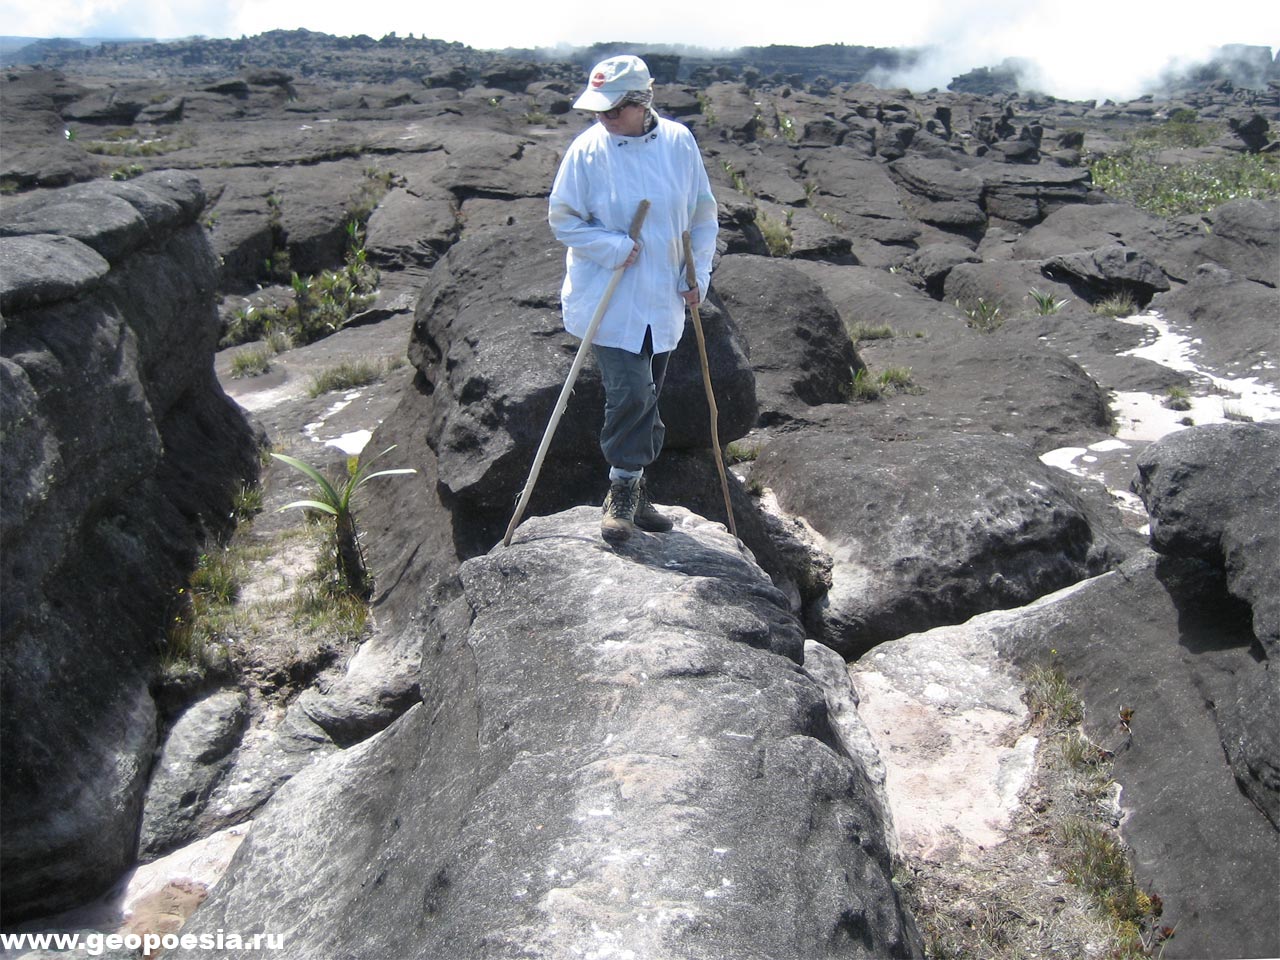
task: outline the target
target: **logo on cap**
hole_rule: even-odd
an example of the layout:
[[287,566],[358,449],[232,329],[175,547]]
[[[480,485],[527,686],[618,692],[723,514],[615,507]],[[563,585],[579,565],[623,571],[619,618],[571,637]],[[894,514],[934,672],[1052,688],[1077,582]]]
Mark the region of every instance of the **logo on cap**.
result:
[[601,87],[606,81],[606,75],[602,72],[598,72],[591,78],[591,86],[595,88]]

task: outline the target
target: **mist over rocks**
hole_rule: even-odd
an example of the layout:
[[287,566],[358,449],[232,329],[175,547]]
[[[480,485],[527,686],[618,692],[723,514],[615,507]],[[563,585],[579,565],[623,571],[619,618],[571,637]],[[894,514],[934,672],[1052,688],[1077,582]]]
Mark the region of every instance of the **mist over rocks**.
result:
[[[94,717],[94,745],[69,747],[19,801],[36,808],[46,783],[101,784],[125,771],[127,802],[95,822],[105,853],[5,862],[5,918],[48,910],[44,880],[83,898],[129,862],[256,815],[250,841],[188,930],[289,929],[293,955],[543,952],[647,944],[657,956],[917,956],[921,946],[893,890],[884,767],[850,718],[854,697],[831,682],[833,649],[873,670],[875,647],[932,631],[1000,628],[1002,654],[1026,669],[1058,651],[1099,741],[1122,705],[1152,722],[1118,758],[1124,822],[1142,885],[1165,896],[1169,957],[1279,952],[1273,884],[1239,890],[1274,864],[1275,754],[1266,544],[1247,537],[1275,465],[1270,425],[1254,424],[1206,453],[1190,430],[1145,449],[1173,386],[1206,406],[1244,380],[1273,389],[1280,205],[1238,200],[1197,216],[1158,218],[1099,191],[1080,160],[1185,107],[1236,129],[1196,157],[1259,150],[1256,117],[1280,123],[1274,92],[1211,86],[1125,104],[1077,104],[1039,95],[916,92],[719,65],[691,82],[693,58],[656,59],[658,107],[695,131],[720,205],[721,249],[704,311],[724,446],[732,441],[738,545],[727,536],[692,331],[674,357],[663,401],[670,447],[649,475],[658,502],[680,518],[676,533],[611,552],[598,540],[600,386],[587,366],[513,548],[497,547],[576,347],[557,317],[563,253],[545,226],[545,199],[560,153],[585,121],[570,110],[583,67],[408,38],[340,38],[284,30],[245,40],[109,47],[7,74],[1,205],[5,360],[28,318],[75,303],[111,317],[122,281],[136,304],[164,303],[133,335],[114,326],[84,342],[57,326],[99,393],[122,397],[113,427],[181,402],[238,311],[291,301],[288,276],[340,269],[353,217],[382,279],[378,300],[334,339],[395,329],[411,367],[386,385],[368,451],[390,447],[417,471],[360,506],[366,549],[376,564],[376,629],[352,658],[331,664],[267,725],[242,712],[235,681],[157,719],[144,680],[155,656],[140,640],[119,658],[101,634],[83,630],[84,658],[123,678],[119,704]],[[184,437],[194,474],[136,494],[149,509],[180,497],[183,532],[164,531],[146,582],[173,587],[197,517],[226,515],[214,486],[252,473],[250,431],[213,386],[209,429],[120,444],[102,442],[99,466],[125,485]],[[23,412],[75,392],[14,379],[5,389],[5,470],[31,478],[61,439]],[[57,532],[88,523],[131,563],[136,516],[58,500]],[[274,435],[301,436],[324,401],[271,400],[291,384],[268,378],[252,402]],[[637,901],[610,901],[615,844],[653,857],[626,867]],[[127,594],[148,641],[159,637],[160,590]],[[1151,311],[1119,322],[1093,308],[1119,293]],[[1168,537],[1180,528],[1229,548],[1188,556]],[[119,620],[114,579],[90,599],[101,623]],[[659,936],[644,905],[669,899],[673,924]],[[116,376],[105,359],[142,365],[146,390]],[[1178,336],[1195,348],[1173,361],[1155,349]],[[1152,403],[1135,417],[1117,398],[1138,391]],[[289,352],[318,368],[326,341]],[[47,662],[61,629],[30,640]],[[1149,515],[1127,489],[1141,475]]]

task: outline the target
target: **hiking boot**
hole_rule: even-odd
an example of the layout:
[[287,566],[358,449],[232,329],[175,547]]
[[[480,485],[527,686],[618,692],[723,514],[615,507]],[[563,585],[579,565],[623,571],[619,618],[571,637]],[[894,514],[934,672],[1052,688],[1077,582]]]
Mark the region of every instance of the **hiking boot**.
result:
[[635,527],[648,532],[666,532],[672,529],[674,523],[655,508],[649,496],[645,479],[641,478],[639,482],[639,497],[633,520]]
[[627,540],[635,529],[634,521],[639,500],[640,480],[637,478],[629,480],[617,480],[612,483],[602,508],[601,535],[609,543],[619,543]]

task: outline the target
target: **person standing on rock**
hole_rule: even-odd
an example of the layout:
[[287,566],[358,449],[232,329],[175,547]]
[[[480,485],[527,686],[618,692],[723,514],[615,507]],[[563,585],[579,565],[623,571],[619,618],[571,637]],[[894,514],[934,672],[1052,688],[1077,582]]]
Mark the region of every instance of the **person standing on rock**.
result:
[[[566,246],[566,274],[561,293],[564,324],[569,332],[583,338],[614,271],[625,267],[591,344],[607,392],[600,446],[609,469],[610,486],[603,508],[601,533],[608,542],[624,542],[636,528],[652,532],[671,530],[672,522],[652,507],[643,472],[659,456],[666,431],[657,407],[669,356],[682,336],[686,304],[698,304],[708,289],[717,230],[717,208],[698,146],[687,127],[658,115],[652,107],[652,80],[645,61],[633,56],[618,56],[602,61],[591,70],[588,85],[573,107],[595,113],[597,121],[572,142],[558,170],[550,195],[548,221],[557,239]],[[698,288],[686,288],[682,232],[690,232]],[[636,242],[627,233],[641,200],[652,204]]]

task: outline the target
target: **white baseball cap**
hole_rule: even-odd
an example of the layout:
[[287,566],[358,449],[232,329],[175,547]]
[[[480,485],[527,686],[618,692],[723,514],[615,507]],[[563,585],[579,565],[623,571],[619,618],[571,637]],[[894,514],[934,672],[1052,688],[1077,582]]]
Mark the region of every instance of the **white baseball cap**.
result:
[[653,83],[648,67],[642,59],[628,54],[607,59],[599,63],[591,70],[587,88],[573,104],[573,108],[597,112],[607,111],[628,92],[649,90]]

